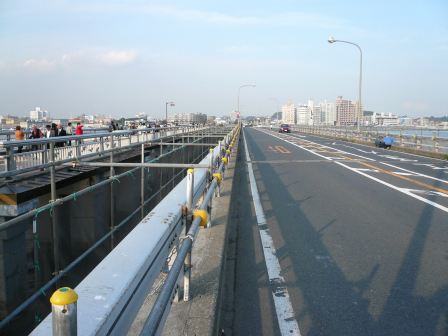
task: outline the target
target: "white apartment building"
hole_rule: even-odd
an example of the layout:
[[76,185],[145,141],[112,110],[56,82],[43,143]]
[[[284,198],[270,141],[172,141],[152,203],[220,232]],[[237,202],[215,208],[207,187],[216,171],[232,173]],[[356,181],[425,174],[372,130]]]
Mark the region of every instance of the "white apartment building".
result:
[[34,111],[30,111],[30,119],[36,121],[42,120],[43,118],[47,118],[50,116],[48,112],[49,111],[44,111],[39,108],[41,107],[36,107],[36,110]]
[[297,124],[306,125],[308,125],[309,115],[308,116],[309,111],[308,110],[308,106],[306,105],[299,104],[297,108]]
[[375,111],[372,116],[372,123],[375,125],[382,125],[386,126],[391,125],[399,125],[400,121],[400,118],[390,113],[386,116],[385,113],[377,114]]
[[308,125],[312,125],[314,124],[313,119],[314,107],[314,103],[312,99],[309,99],[308,102],[308,107],[307,112],[308,118],[307,123]]
[[233,122],[238,119],[237,116],[237,111],[232,111],[230,114],[230,121]]
[[289,124],[296,124],[296,109],[294,104],[291,104],[291,100],[287,100],[287,105],[282,106],[282,123]]
[[320,103],[319,106],[321,110],[321,124],[328,125],[334,125],[337,120],[336,109],[336,105],[333,103],[327,103],[327,99],[325,99],[324,103]]
[[322,118],[321,107],[319,106],[314,106],[313,108],[313,112],[312,121],[314,125],[321,125],[322,123]]

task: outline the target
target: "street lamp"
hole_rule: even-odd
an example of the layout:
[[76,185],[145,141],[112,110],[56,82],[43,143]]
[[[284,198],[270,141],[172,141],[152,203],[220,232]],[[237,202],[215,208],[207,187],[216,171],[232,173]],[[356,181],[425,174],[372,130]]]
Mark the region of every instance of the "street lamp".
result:
[[328,41],[329,43],[340,42],[351,44],[357,46],[360,51],[360,71],[359,90],[358,110],[357,113],[357,131],[359,134],[360,128],[360,119],[361,99],[361,93],[362,73],[362,51],[360,47],[357,44],[350,42],[340,40],[336,40],[331,37],[330,38]]
[[279,108],[279,101],[275,98],[268,98],[268,100],[276,100],[277,102],[277,113],[276,111],[277,117],[277,124],[279,123],[278,120],[278,116],[279,110],[278,112]]
[[174,106],[176,105],[172,102],[166,102],[166,124],[168,124],[168,120],[167,109],[168,104],[170,104],[170,106]]
[[239,88],[238,95],[238,111],[240,114],[240,123],[242,119],[241,116],[241,114],[239,109],[240,107],[239,103],[240,101],[240,90],[242,87],[249,86],[255,87],[257,85],[253,84],[251,85],[243,85]]

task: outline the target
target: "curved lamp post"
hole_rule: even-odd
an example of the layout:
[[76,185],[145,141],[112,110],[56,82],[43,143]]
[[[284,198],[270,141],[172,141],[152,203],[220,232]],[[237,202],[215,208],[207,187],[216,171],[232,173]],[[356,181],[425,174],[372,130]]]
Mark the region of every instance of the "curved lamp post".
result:
[[172,102],[166,102],[166,125],[168,125],[168,121],[167,108],[168,104],[170,104],[170,106],[174,106],[176,105]]
[[359,98],[358,102],[357,121],[357,131],[359,134],[360,128],[360,120],[361,100],[361,93],[362,73],[362,51],[360,47],[357,44],[350,42],[340,40],[336,40],[331,37],[330,38],[328,41],[329,43],[340,42],[351,44],[357,46],[360,51],[360,70],[359,89]]
[[[239,88],[238,93],[238,112],[239,112],[241,111],[239,109],[240,107],[240,103],[239,105],[240,99],[240,90],[242,87],[249,86],[255,87],[257,85],[253,84],[251,85],[243,85]],[[242,118],[241,113],[240,114],[240,122],[242,122]]]
[[279,110],[278,112],[279,108],[279,101],[275,98],[268,98],[268,100],[276,100],[277,102],[277,113],[276,111],[277,117],[277,124],[279,123],[278,120],[278,116]]

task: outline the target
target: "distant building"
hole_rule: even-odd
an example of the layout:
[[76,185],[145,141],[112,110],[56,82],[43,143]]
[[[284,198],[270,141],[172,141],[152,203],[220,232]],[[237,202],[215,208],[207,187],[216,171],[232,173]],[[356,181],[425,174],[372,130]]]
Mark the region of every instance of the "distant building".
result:
[[233,122],[238,119],[237,116],[237,111],[232,111],[230,114],[230,121]]
[[289,124],[296,124],[296,109],[294,105],[295,104],[291,104],[291,100],[289,100],[288,99],[287,104],[288,105],[282,106],[282,123]]
[[308,100],[307,117],[308,118],[307,123],[309,125],[313,125],[314,123],[314,107],[314,103],[312,99],[310,99]]
[[36,107],[36,110],[34,111],[30,111],[30,119],[34,121],[38,121],[43,119],[45,118],[49,118],[50,116],[48,111],[44,111],[39,108],[41,107]]
[[306,125],[308,124],[309,117],[308,114],[309,110],[307,105],[299,104],[297,108],[297,124]]
[[[348,100],[342,100],[342,96],[338,96],[338,98],[335,103],[337,110],[337,120],[338,125],[355,125],[357,121],[357,114],[358,102],[353,103],[352,101]],[[360,117],[362,121],[363,111],[363,105],[361,104]]]
[[413,124],[413,119],[408,117],[404,117],[400,119],[400,124],[404,126],[412,126]]
[[372,116],[372,124],[377,125],[381,125],[385,126],[392,125],[399,125],[400,123],[400,118],[390,113],[387,115],[384,113],[378,114],[374,112]]
[[196,123],[194,124],[201,123],[206,123],[207,121],[207,115],[199,112],[195,113],[188,113],[190,114],[182,113],[178,113],[173,115],[169,115],[168,118],[168,122],[171,123],[185,124],[189,124]]
[[321,124],[328,125],[334,125],[337,120],[336,109],[336,105],[333,103],[327,103],[327,99],[325,99],[324,103],[320,103],[319,105],[321,112]]

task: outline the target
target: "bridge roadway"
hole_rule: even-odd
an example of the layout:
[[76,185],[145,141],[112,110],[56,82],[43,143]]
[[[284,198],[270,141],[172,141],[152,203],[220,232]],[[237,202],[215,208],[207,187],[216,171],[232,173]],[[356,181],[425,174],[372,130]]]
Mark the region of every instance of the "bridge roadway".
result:
[[[224,335],[446,335],[448,331],[448,163],[444,161],[336,140],[296,133],[284,134],[260,128],[245,128],[244,133],[264,216],[256,212],[250,184],[249,166],[244,151],[244,138],[240,145],[237,219],[233,234],[236,238],[235,267],[229,266],[230,280],[226,287],[221,323]],[[280,268],[281,278],[275,278],[276,267]]]

